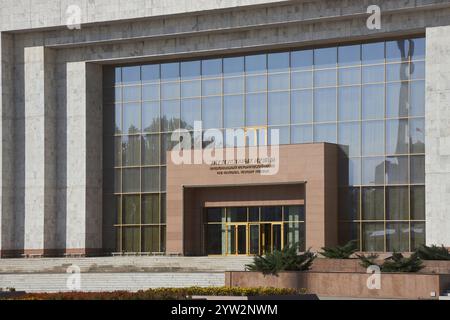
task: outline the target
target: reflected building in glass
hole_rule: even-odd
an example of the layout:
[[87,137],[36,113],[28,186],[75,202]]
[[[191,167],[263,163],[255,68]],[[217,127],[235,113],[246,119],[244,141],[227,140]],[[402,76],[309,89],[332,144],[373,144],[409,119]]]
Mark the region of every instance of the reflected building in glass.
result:
[[[425,38],[414,37],[382,41],[356,43],[343,45],[238,55],[134,65],[122,65],[104,68],[104,218],[104,229],[114,230],[115,241],[107,240],[110,252],[132,252],[165,253],[167,218],[167,152],[177,143],[170,140],[172,132],[180,128],[193,132],[195,121],[202,121],[203,129],[243,129],[247,134],[246,146],[271,143],[271,130],[279,130],[281,145],[313,144],[325,142],[339,146],[338,235],[339,243],[356,240],[361,251],[379,252],[392,251],[412,251],[425,241]],[[309,217],[304,207],[268,206],[225,207],[198,213],[206,216],[204,223],[206,254],[259,254],[263,248],[280,248],[286,244],[300,243],[306,234],[302,222]],[[284,216],[286,210],[300,210],[302,217],[295,220],[295,231],[289,231]],[[271,220],[250,220],[250,212],[280,212],[279,218]],[[244,212],[241,218],[228,216],[236,210]],[[232,147],[234,141],[225,140],[222,147]]]

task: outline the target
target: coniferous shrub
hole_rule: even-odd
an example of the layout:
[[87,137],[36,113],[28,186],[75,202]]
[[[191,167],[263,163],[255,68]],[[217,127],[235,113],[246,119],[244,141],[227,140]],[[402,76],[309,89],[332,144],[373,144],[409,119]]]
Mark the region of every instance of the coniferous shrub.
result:
[[286,246],[282,251],[276,250],[263,256],[255,256],[253,263],[246,266],[248,271],[257,271],[267,275],[268,274],[276,275],[282,271],[306,271],[310,269],[313,262],[317,255],[309,249],[304,254],[298,254],[298,245]]
[[350,258],[358,249],[356,240],[352,240],[343,246],[325,247],[322,248],[323,252],[320,252],[321,255],[327,258],[332,259],[350,259]]
[[425,245],[421,245],[416,251],[416,252],[420,259],[427,260],[450,260],[450,254],[447,248],[446,249],[443,245],[441,246],[433,245],[429,247]]
[[361,266],[367,268],[372,265],[376,265],[380,268],[381,272],[401,272],[414,273],[419,271],[424,268],[423,263],[416,253],[407,258],[400,253],[394,252],[391,256],[385,259],[382,264],[377,263],[376,260],[378,257],[378,255],[371,255],[367,256],[363,255],[357,255],[361,262]]

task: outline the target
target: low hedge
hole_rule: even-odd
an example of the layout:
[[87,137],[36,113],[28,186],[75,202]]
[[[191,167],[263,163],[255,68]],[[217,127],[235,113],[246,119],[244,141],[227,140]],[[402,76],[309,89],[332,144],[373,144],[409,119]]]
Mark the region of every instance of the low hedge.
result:
[[136,292],[121,291],[111,292],[78,292],[56,293],[28,293],[13,299],[20,300],[188,300],[195,296],[245,296],[294,295],[306,293],[306,290],[285,289],[273,288],[248,288],[226,287],[209,287],[207,288],[195,287],[189,288],[163,288],[143,290]]

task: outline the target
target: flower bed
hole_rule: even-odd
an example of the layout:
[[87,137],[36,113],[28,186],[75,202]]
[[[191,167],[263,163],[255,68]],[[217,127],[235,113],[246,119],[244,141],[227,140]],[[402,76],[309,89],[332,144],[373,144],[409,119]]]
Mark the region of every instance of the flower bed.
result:
[[144,291],[132,292],[123,291],[111,292],[77,292],[55,293],[27,293],[20,296],[10,297],[10,299],[29,300],[190,300],[194,296],[288,296],[304,294],[305,290],[292,289],[288,288],[248,288],[226,287],[212,287],[206,288],[192,287],[190,288],[167,288],[149,289]]

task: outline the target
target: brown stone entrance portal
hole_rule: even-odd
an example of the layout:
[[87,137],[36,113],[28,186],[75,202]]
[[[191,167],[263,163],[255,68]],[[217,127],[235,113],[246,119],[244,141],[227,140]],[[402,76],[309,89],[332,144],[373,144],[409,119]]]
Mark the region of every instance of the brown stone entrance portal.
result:
[[[279,171],[274,175],[264,175],[242,171],[242,173],[225,174],[206,164],[187,164],[177,165],[172,162],[170,153],[168,154],[167,181],[167,252],[171,254],[194,255],[207,255],[210,249],[207,238],[209,228],[208,209],[229,210],[233,215],[235,210],[247,215],[247,220],[229,218],[227,214],[222,228],[228,228],[222,232],[226,246],[223,252],[230,254],[255,254],[268,247],[277,249],[282,246],[286,236],[285,227],[289,221],[289,210],[304,210],[304,221],[298,221],[304,224],[304,247],[318,249],[323,246],[337,244],[338,146],[331,144],[316,144],[292,145],[280,146],[279,155]],[[266,216],[272,211],[280,211],[280,218],[273,220]],[[261,220],[253,222],[249,215],[258,210]],[[220,170],[227,170],[225,163]]]

